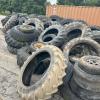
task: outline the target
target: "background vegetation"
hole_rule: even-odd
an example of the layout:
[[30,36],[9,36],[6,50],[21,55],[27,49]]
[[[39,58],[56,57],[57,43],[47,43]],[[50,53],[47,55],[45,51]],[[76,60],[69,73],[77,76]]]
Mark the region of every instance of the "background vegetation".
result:
[[[45,12],[46,4],[50,4],[45,2],[47,1],[45,0],[0,0],[0,13],[3,14],[8,14],[14,12],[26,13],[31,14],[31,13],[40,14],[45,14]],[[100,6],[100,0],[58,0],[58,4],[67,5],[80,5],[85,6],[83,5],[88,6]]]

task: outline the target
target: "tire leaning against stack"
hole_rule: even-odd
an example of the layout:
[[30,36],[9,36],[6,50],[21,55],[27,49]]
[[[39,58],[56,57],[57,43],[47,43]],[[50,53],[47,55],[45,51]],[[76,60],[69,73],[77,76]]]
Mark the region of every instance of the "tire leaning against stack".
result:
[[[20,79],[19,77],[18,91],[22,98],[25,99],[33,99],[42,100],[49,99],[53,93],[57,92],[57,87],[63,83],[62,80],[62,79],[65,75],[65,69],[67,66],[66,64],[65,66],[64,60],[65,60],[63,55],[62,53],[57,47],[53,46],[48,46],[48,45],[44,47],[32,54],[27,60],[24,64],[21,70]],[[31,62],[34,62],[36,56],[39,59],[42,57],[41,61],[42,60],[45,59],[49,57],[50,57],[51,61],[50,59],[50,66],[49,64],[48,68],[45,73],[41,78],[42,79],[38,79],[40,80],[35,83],[37,84],[34,84],[34,83],[30,85],[30,79],[32,75],[30,74],[33,73],[33,77],[35,75],[32,70],[34,70],[33,68],[37,67],[33,64],[33,66]],[[44,54],[40,56],[39,56],[40,54]],[[39,60],[35,60],[38,61],[39,61]],[[36,65],[36,62],[35,63]],[[37,63],[38,65],[38,62]]]

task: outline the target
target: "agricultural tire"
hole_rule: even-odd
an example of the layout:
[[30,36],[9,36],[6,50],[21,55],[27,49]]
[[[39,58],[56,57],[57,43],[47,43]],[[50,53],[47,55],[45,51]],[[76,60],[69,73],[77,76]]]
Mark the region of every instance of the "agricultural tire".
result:
[[58,47],[61,47],[63,44],[66,38],[66,33],[64,27],[63,27],[60,25],[53,25],[51,26],[42,32],[40,36],[39,37],[38,41],[41,42],[45,43],[46,44],[54,45]]
[[[21,73],[19,79],[18,91],[21,96],[24,100],[33,100],[31,99],[38,100],[43,100],[48,99],[50,98],[52,94],[56,93],[58,89],[56,88],[63,83],[62,80],[62,79],[65,75],[65,69],[67,66],[65,64],[64,60],[65,60],[63,55],[61,51],[61,50],[54,46],[46,45],[46,46],[38,50],[30,56],[29,57],[25,63],[24,64],[21,70]],[[38,66],[40,62],[48,58],[49,58],[49,63],[44,67],[42,68],[45,70],[41,70],[42,72],[41,74],[41,72],[37,74],[36,74],[35,70],[38,69],[38,70],[41,69],[41,65],[39,68]],[[35,78],[32,78],[33,77]],[[34,80],[31,80],[32,79]]]

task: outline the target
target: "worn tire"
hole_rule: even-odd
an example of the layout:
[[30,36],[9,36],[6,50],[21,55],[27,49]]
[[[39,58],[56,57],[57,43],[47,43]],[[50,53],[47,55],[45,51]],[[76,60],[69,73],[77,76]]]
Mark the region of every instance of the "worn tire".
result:
[[7,48],[9,52],[13,54],[17,54],[18,49],[10,46],[8,45],[7,44]]
[[73,22],[75,20],[71,19],[64,19],[62,20],[61,20],[60,24],[64,26],[65,25],[67,25]]
[[81,87],[87,90],[96,92],[100,92],[100,75],[93,75],[86,72],[79,67],[78,63],[76,63],[74,67],[74,71],[73,75],[74,73],[73,77],[76,83]]
[[31,25],[35,27],[35,29],[40,33],[38,35],[42,34],[41,33],[44,29],[44,25],[42,21],[37,18],[31,18],[27,20],[26,20],[24,24]]
[[77,84],[73,78],[72,78],[69,84],[73,93],[77,96],[83,100],[94,100],[95,97],[95,100],[99,100],[100,98],[100,92],[98,93],[99,92],[95,92],[88,90],[87,90],[81,87]]
[[[46,44],[54,45],[58,47],[61,47],[63,44],[66,38],[66,33],[64,28],[60,25],[53,25],[51,26],[42,32],[40,36],[39,37],[38,41],[41,42],[45,43]],[[49,34],[50,37],[45,38],[49,33],[50,35]],[[51,35],[55,35],[52,39],[52,36]]]
[[10,15],[7,16],[1,20],[2,26],[4,26],[10,18],[12,16]]
[[36,50],[32,48],[29,47],[31,46],[25,46],[27,47],[23,47],[17,51],[17,64],[21,67],[27,59],[32,53],[33,52]]
[[100,31],[92,31],[84,35],[84,37],[90,37],[91,38],[100,44]]
[[94,31],[100,31],[100,26],[90,26],[91,30]]
[[33,42],[37,40],[38,38],[38,33],[34,27],[30,25],[20,25],[13,27],[9,32],[9,33],[13,39],[14,38],[16,41],[23,42]]
[[71,89],[69,85],[67,83],[66,86],[62,86],[61,91],[60,89],[61,94],[64,99],[65,100],[82,100],[78,97],[76,97],[78,96],[74,94]]
[[14,14],[14,16],[13,14],[4,26],[3,31],[5,33],[10,29],[18,24],[18,20],[16,19],[18,19],[18,15],[16,14]]
[[79,62],[79,67],[83,70],[90,74],[96,75],[100,75],[100,63],[99,65],[100,61],[100,57],[96,56],[85,56],[81,58]]
[[75,20],[75,22],[80,22],[87,25],[87,24],[88,23],[83,20]]
[[[33,99],[42,100],[49,99],[53,93],[57,92],[57,87],[63,83],[62,80],[62,79],[65,75],[65,68],[68,66],[66,66],[64,61],[64,57],[62,53],[57,47],[53,46],[48,46],[48,45],[44,47],[32,54],[27,60],[24,64],[21,70],[20,79],[19,77],[18,91],[21,96],[24,100],[28,100]],[[32,75],[31,76],[31,72],[32,72],[34,77],[35,74],[33,73],[36,73],[31,70],[33,69],[34,71],[35,67],[35,66],[34,64],[34,69],[32,68],[31,67],[33,66],[30,66],[30,61],[34,62],[36,55],[38,59],[42,60],[46,58],[49,58],[50,57],[51,60],[49,68],[47,70],[40,80],[30,85],[30,79]],[[38,55],[42,54],[44,52],[46,53],[44,54],[43,55],[39,57]],[[40,61],[38,60],[37,60],[38,62],[37,63]],[[42,59],[39,58],[43,57],[42,58]],[[38,74],[36,75],[37,77],[38,75]],[[32,61],[33,58],[34,60]],[[28,66],[29,64],[29,66],[29,68]],[[27,67],[28,69],[27,71]],[[49,56],[48,55],[49,53]]]
[[[95,51],[97,56],[100,56],[100,45],[95,41],[89,38],[84,38],[80,37],[82,38],[77,38],[72,40],[68,43],[66,44],[63,50],[64,54],[67,60],[68,59],[70,58],[67,57],[70,57],[70,53],[71,51],[76,45],[81,44],[85,44],[89,45],[94,48]],[[70,59],[70,60],[71,60],[72,59]],[[73,62],[73,61],[72,60],[72,62]]]
[[55,21],[59,22],[63,19],[62,18],[56,15],[52,15],[51,17],[50,15],[50,19],[53,21]]
[[26,46],[32,43],[24,42],[20,42],[12,38],[9,32],[10,30],[6,33],[8,34],[5,34],[5,40],[8,45],[12,47],[14,47],[18,49],[19,49],[24,46]]
[[87,25],[82,23],[83,22],[73,22],[65,26],[66,30],[67,37],[66,42],[68,42],[73,39],[76,38],[81,37],[85,34],[91,31],[91,30]]

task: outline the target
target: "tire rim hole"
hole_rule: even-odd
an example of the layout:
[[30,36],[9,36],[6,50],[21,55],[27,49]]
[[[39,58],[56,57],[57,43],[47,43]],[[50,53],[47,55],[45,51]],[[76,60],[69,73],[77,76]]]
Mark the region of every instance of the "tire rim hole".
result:
[[36,25],[33,23],[31,23],[27,24],[35,27]]
[[49,37],[51,36],[44,38],[44,42],[48,42],[52,40],[53,38],[54,37]]
[[44,51],[42,52],[41,52],[36,55],[35,54],[35,58],[34,56],[33,58],[27,65],[25,69],[22,77],[22,81],[25,86],[30,86],[34,84],[41,79],[44,74],[45,74],[47,70],[50,65],[51,59],[51,57],[49,53],[45,51]]
[[80,29],[75,29],[71,31],[70,31],[67,36],[68,37],[68,41],[69,41],[73,39],[81,36],[82,32]]

